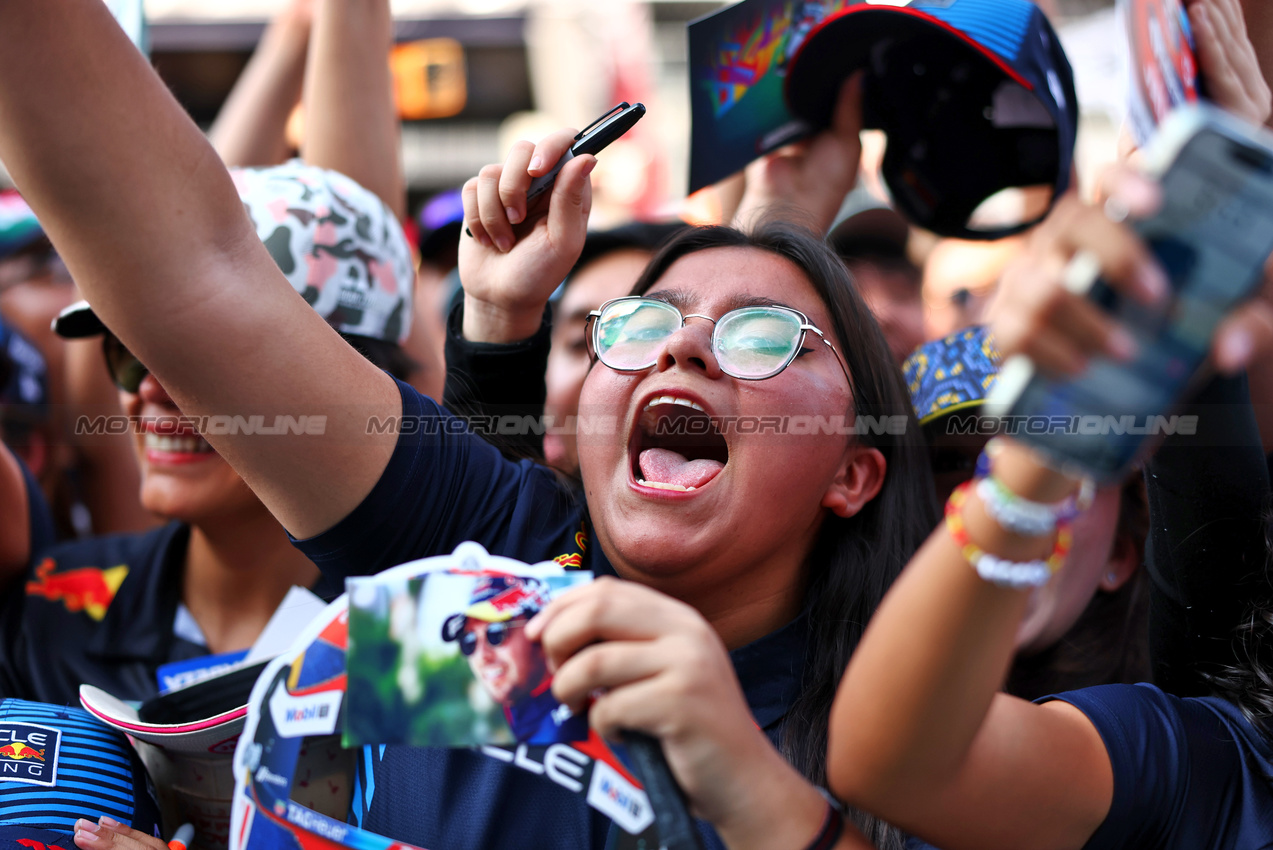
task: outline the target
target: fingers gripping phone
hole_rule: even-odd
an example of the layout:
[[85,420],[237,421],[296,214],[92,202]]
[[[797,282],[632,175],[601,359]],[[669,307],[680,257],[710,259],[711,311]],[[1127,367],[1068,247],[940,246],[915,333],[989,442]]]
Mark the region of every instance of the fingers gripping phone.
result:
[[[1131,332],[1139,348],[1130,363],[1099,357],[1076,379],[1052,379],[1037,372],[1027,357],[1014,357],[1005,363],[985,412],[1002,418],[998,430],[1026,442],[1060,464],[1108,482],[1119,479],[1153,439],[1175,433],[1190,434],[1197,423],[1170,414],[1207,357],[1215,329],[1228,312],[1255,292],[1262,280],[1265,261],[1273,251],[1273,136],[1248,126],[1213,107],[1197,105],[1174,112],[1144,152],[1149,173],[1161,181],[1164,205],[1155,216],[1132,224],[1165,269],[1173,292],[1167,308],[1149,309],[1123,296],[1097,277],[1094,262],[1086,279],[1088,296]],[[1081,276],[1080,259],[1068,271]]]

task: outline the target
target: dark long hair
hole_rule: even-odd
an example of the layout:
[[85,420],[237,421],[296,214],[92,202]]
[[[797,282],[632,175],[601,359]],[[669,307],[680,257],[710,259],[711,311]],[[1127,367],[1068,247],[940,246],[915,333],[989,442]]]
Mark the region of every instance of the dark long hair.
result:
[[[785,757],[812,782],[825,787],[828,716],[841,677],[867,623],[889,586],[938,522],[927,451],[902,377],[881,331],[840,259],[812,232],[788,223],[764,220],[748,233],[725,227],[694,228],[671,240],[653,259],[633,289],[634,295],[648,291],[676,260],[699,251],[723,247],[760,249],[784,258],[802,271],[831,315],[833,335],[852,377],[854,413],[858,417],[902,417],[906,428],[864,430],[857,440],[881,451],[887,464],[884,483],[878,495],[853,517],[826,516],[806,566],[809,639],[801,691],[784,720],[781,748]],[[858,823],[878,846],[897,840],[895,832],[864,816]]]
[[[1215,693],[1238,707],[1244,716],[1268,742],[1273,745],[1273,575],[1266,560],[1265,568],[1249,588],[1257,601],[1250,606],[1234,633],[1233,644],[1235,663],[1212,674],[1204,674]],[[1273,559],[1273,513],[1265,516],[1265,548]]]

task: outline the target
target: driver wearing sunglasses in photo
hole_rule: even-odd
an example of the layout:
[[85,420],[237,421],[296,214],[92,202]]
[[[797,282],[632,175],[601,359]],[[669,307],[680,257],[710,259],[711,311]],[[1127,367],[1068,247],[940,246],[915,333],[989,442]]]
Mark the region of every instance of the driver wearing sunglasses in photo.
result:
[[494,701],[502,706],[507,722],[517,742],[536,745],[586,740],[589,736],[586,714],[573,714],[563,708],[551,692],[552,677],[547,667],[542,648],[527,639],[524,632],[525,623],[548,603],[547,588],[538,579],[507,576],[488,576],[476,582],[465,610],[448,617],[443,623],[442,636],[445,641],[458,643],[459,650],[466,658],[475,677]]
[[[105,360],[127,419],[100,418],[107,434],[125,426],[133,441],[141,473],[141,500],[145,508],[169,522],[145,533],[98,536],[62,543],[47,550],[28,575],[23,592],[7,593],[0,605],[0,695],[57,704],[76,704],[80,683],[92,684],[121,699],[144,700],[156,694],[162,665],[250,648],[292,585],[304,586],[327,599],[339,594],[341,585],[323,579],[314,564],[291,545],[286,533],[243,480],[183,416],[163,386],[83,302],[67,307],[54,327],[66,339],[101,336]],[[378,197],[345,176],[294,161],[280,166],[233,173],[240,196],[260,236],[296,291],[354,347],[380,368],[404,376],[407,362],[399,347],[411,309],[413,270],[407,241],[395,217]],[[313,439],[284,427],[274,441]],[[272,412],[261,425],[276,425]],[[93,440],[91,422],[83,439]]]

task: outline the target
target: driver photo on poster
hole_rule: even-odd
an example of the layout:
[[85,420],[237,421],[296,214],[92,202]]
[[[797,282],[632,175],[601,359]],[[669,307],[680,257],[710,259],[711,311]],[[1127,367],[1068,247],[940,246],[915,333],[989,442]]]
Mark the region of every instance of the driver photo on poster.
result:
[[573,714],[553,698],[550,688],[552,680],[541,648],[526,638],[522,627],[547,604],[547,586],[543,579],[508,576],[487,576],[475,581],[466,609],[447,618],[442,627],[442,640],[456,643],[461,654],[466,658],[474,676],[494,702],[501,706],[514,738],[520,743],[543,744],[584,740],[588,737],[587,716]]
[[555,575],[476,571],[444,571],[391,581],[368,577],[350,581],[350,650],[347,732],[349,743],[400,743],[418,746],[546,745],[584,741],[590,736],[586,714],[575,715],[552,696],[552,679],[541,647],[525,638],[524,625],[560,592],[592,579],[589,572],[560,572]]

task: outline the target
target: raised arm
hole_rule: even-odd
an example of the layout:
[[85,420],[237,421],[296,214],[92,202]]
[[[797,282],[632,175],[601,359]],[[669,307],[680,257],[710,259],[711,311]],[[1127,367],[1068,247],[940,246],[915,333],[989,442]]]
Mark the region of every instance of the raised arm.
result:
[[400,154],[400,131],[389,64],[389,52],[393,42],[392,22],[388,0],[314,0],[318,4],[304,86],[305,126],[301,157],[308,163],[343,173],[380,197],[401,221],[406,217],[406,197]]
[[100,317],[153,372],[188,415],[326,416],[325,435],[287,438],[209,433],[209,438],[294,536],[309,536],[330,526],[357,505],[379,477],[395,444],[393,434],[367,434],[369,416],[390,417],[402,409],[394,382],[349,347],[288,285],[254,231],[220,158],[97,0],[5,0],[0,12],[0,155]]
[[267,27],[251,59],[239,77],[209,131],[209,139],[228,167],[268,166],[282,163],[287,157],[286,125],[293,109],[300,101],[315,0],[290,0]]
[[[1106,819],[1114,800],[1114,766],[1100,731],[1086,715],[1064,701],[1035,705],[999,693],[1015,651],[1015,638],[1031,594],[985,580],[966,559],[966,542],[1013,563],[1046,558],[1056,545],[1056,533],[1038,536],[1014,533],[990,516],[975,488],[952,508],[968,539],[958,541],[949,525],[940,526],[897,581],[872,620],[840,686],[830,726],[829,773],[832,789],[852,802],[947,850],[1032,847],[1078,850]],[[1039,367],[1053,374],[1079,373],[1092,355],[1126,356],[1117,328],[1097,307],[1064,288],[1062,269],[1077,250],[1089,250],[1099,259],[1109,282],[1148,304],[1166,295],[1160,272],[1131,232],[1071,198],[1064,201],[1032,241],[1032,250],[1007,275],[994,327],[1000,351],[1028,353]],[[1056,503],[1074,491],[1074,482],[1040,464],[1028,450],[1011,444],[994,460],[993,474],[1010,492],[1033,502]],[[1158,201],[1153,185],[1127,174],[1127,185],[1115,193],[1136,216],[1146,214]]]

